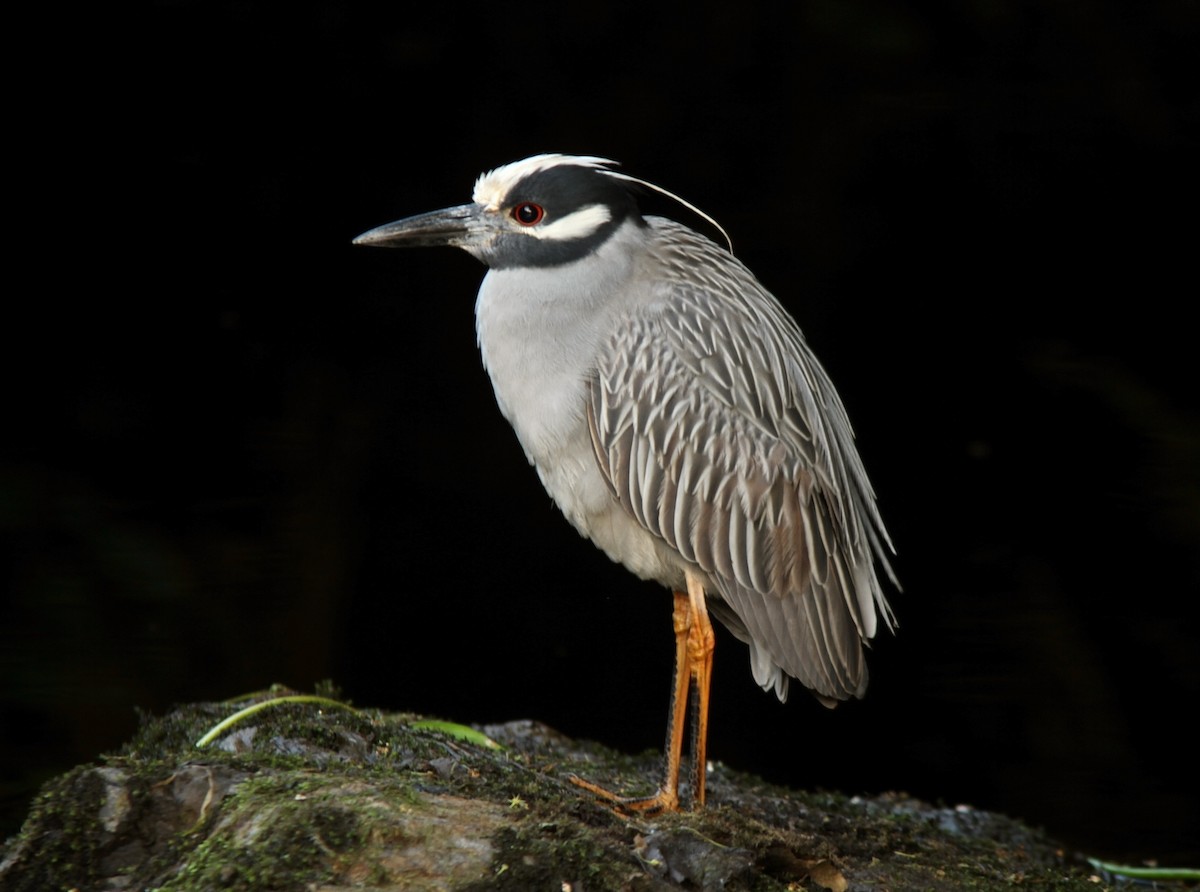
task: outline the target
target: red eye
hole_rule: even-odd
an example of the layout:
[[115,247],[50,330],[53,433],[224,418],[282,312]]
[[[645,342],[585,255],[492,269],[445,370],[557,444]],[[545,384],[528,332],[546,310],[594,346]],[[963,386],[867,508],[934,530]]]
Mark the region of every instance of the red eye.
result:
[[530,202],[525,202],[515,206],[512,211],[511,215],[520,224],[526,226],[533,226],[540,222],[545,216],[545,211],[541,206]]

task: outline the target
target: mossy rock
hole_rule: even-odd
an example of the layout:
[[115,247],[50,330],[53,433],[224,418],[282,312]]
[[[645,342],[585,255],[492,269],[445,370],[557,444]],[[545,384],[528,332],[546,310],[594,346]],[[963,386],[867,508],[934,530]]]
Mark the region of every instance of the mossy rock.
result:
[[271,708],[245,715],[202,749],[195,742],[236,709],[228,704],[195,704],[144,722],[137,736],[119,752],[55,778],[39,793],[21,832],[0,852],[0,887],[6,890],[174,890],[429,889],[600,890],[991,889],[1095,890],[1105,886],[1084,865],[1071,862],[1056,843],[1010,819],[966,808],[937,808],[899,794],[868,799],[784,790],[716,763],[709,772],[709,804],[703,811],[630,819],[612,813],[568,781],[574,773],[634,794],[650,791],[658,777],[659,755],[624,756],[567,738],[535,722],[514,722],[458,734],[454,725],[420,723],[417,716],[281,701],[273,691]]

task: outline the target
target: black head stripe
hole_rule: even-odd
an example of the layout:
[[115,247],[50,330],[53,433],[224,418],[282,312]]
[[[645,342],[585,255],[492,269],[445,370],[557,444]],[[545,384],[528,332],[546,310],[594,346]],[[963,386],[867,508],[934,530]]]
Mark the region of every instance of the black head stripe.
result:
[[504,211],[527,202],[538,204],[545,210],[544,226],[548,226],[584,208],[600,205],[608,209],[610,218],[591,233],[575,238],[538,238],[518,231],[501,235],[488,253],[488,265],[494,268],[559,266],[582,258],[595,251],[626,221],[631,220],[639,225],[643,224],[634,195],[634,184],[615,179],[598,170],[578,165],[559,165],[534,172],[518,181],[504,197]]
[[561,165],[537,171],[523,178],[510,191],[505,204],[511,205],[530,200],[546,208],[548,224],[588,205],[602,204],[610,209],[613,223],[621,223],[625,218],[638,213],[631,184],[611,177],[602,171],[577,165]]

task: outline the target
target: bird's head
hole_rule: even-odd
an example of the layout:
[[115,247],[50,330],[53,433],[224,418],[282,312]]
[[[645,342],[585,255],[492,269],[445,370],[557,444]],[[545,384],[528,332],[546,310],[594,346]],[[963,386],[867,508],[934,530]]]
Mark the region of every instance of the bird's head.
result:
[[593,156],[541,154],[491,170],[477,178],[471,203],[415,216],[377,227],[353,239],[355,244],[395,247],[448,245],[462,248],[492,268],[560,266],[595,252],[622,224],[644,225],[634,194],[641,186],[667,195],[716,224],[692,205],[655,185],[614,170],[616,162]]

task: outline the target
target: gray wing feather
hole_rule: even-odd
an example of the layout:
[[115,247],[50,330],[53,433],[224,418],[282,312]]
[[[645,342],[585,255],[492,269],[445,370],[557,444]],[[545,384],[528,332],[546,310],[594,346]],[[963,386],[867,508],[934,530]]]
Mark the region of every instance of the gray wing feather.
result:
[[[887,539],[839,397],[790,317],[742,265],[713,243],[679,225],[652,218],[653,229],[666,233],[655,258],[671,273],[654,287],[656,298],[624,321],[601,355],[590,384],[588,415],[597,461],[619,502],[639,523],[709,575],[719,589],[713,612],[750,646],[756,681],[785,697],[787,673],[827,700],[861,696],[868,680],[861,642],[874,635],[877,611],[893,622],[875,570],[876,560],[892,575],[883,550]],[[725,274],[697,279],[697,270],[722,270]]]

